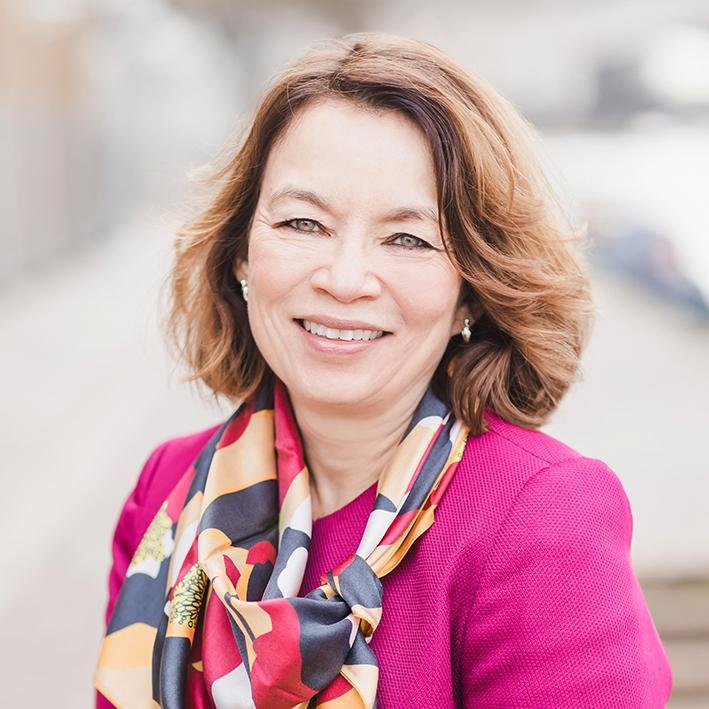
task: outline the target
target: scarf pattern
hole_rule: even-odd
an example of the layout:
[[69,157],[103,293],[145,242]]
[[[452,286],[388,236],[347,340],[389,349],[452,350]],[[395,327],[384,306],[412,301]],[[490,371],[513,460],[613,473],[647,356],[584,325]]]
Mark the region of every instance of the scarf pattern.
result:
[[161,506],[134,553],[103,641],[94,677],[94,686],[117,707],[162,707],[166,709],[305,709],[316,707],[335,709],[375,707],[379,670],[377,659],[369,644],[382,616],[382,578],[399,564],[416,539],[434,523],[434,512],[461,458],[469,432],[428,388],[397,448],[378,481],[376,499],[357,550],[321,578],[321,586],[299,598],[313,526],[309,479],[297,426],[284,384],[275,377],[266,380],[252,401],[242,404],[217,430]]

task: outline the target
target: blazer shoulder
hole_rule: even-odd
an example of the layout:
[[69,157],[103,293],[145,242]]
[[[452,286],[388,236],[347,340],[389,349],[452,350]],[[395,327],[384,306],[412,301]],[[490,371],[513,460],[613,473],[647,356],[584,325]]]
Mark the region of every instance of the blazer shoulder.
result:
[[194,462],[201,451],[222,423],[218,423],[191,433],[175,436],[164,440],[158,445],[158,449],[162,449],[161,465],[171,467],[175,465],[179,467],[182,463],[186,463],[185,468]]
[[602,461],[590,458],[553,436],[539,430],[528,429],[505,420],[487,409],[484,414],[489,427],[484,434],[469,437],[459,466],[460,470],[453,478],[458,478],[455,488],[459,488],[457,497],[463,497],[467,514],[474,516],[481,514],[493,528],[501,521],[523,488],[541,472],[550,469],[563,469],[567,471],[569,485],[578,471],[597,466],[607,467]]
[[546,490],[546,495],[554,495],[556,502],[563,505],[580,490],[594,489],[601,495],[608,492],[609,485],[621,499],[626,496],[616,475],[603,461],[588,457],[553,436],[538,430],[527,429],[507,421],[493,413],[485,411],[488,430],[481,435],[469,437],[461,461],[441,502],[441,516],[452,529],[447,538],[456,540],[455,545],[460,552],[466,555],[473,554],[476,558],[473,566],[479,569],[506,520],[517,505],[524,504],[528,513],[541,515],[550,514],[546,505],[549,500],[532,494],[542,480],[553,480],[557,483]]
[[134,496],[137,503],[146,507],[157,509],[167,497],[183,474],[196,459],[203,448],[221,424],[217,424],[191,433],[171,437],[163,440],[153,449],[144,465],[135,488]]
[[[454,562],[451,567],[461,606],[470,606],[472,589],[479,589],[485,569],[490,569],[491,560],[501,560],[500,551],[515,547],[520,558],[525,555],[543,566],[542,550],[552,559],[566,549],[581,555],[587,544],[597,544],[601,533],[608,548],[619,554],[626,553],[630,546],[633,528],[633,517],[629,499],[618,474],[602,460],[586,456],[550,435],[511,424],[495,415],[489,415],[489,429],[482,435],[469,437],[461,462],[440,504],[442,517],[447,523],[437,531]],[[514,571],[514,563],[510,562],[504,568]]]
[[485,417],[488,424],[488,432],[482,435],[488,435],[492,444],[494,440],[499,445],[504,445],[509,453],[516,451],[520,457],[532,456],[540,462],[549,465],[571,458],[582,457],[581,453],[569,445],[551,435],[540,430],[532,430],[510,422],[504,419],[490,410],[486,410]]

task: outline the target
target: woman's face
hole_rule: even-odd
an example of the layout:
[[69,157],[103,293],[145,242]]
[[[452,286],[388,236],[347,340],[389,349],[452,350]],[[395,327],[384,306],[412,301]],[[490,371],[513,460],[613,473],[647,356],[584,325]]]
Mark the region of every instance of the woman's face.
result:
[[436,181],[431,153],[425,136],[413,122],[396,112],[373,112],[334,98],[304,107],[270,152],[248,240],[248,262],[239,264],[236,273],[248,281],[248,315],[253,336],[265,360],[297,400],[330,407],[336,405],[365,412],[370,407],[422,396],[451,337],[460,331],[465,313],[458,303],[462,280],[446,253],[437,223]]

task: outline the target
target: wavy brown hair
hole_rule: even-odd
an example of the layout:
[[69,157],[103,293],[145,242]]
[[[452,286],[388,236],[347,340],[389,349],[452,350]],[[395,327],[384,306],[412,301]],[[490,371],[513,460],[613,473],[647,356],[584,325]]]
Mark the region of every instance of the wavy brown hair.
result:
[[534,430],[546,422],[579,373],[579,359],[589,335],[593,309],[580,236],[565,223],[535,151],[536,133],[514,108],[492,88],[429,43],[382,33],[356,33],[319,43],[277,75],[263,94],[245,136],[229,149],[225,163],[212,169],[206,181],[213,191],[208,204],[178,232],[170,284],[171,307],[166,325],[170,339],[190,370],[187,380],[202,380],[215,395],[243,401],[251,397],[270,370],[252,338],[235,266],[247,253],[247,240],[269,151],[295,115],[312,101],[330,98],[346,99],[369,109],[401,112],[423,129],[431,148],[437,181],[439,223],[448,253],[463,278],[463,294],[473,318],[472,337],[466,345],[459,336],[452,338],[432,382],[475,436],[488,429],[482,412],[487,408],[509,421]]

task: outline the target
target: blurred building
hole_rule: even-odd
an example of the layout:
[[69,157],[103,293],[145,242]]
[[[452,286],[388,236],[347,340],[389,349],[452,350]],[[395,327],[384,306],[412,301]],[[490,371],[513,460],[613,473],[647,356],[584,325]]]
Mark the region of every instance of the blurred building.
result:
[[80,108],[82,75],[76,61],[76,50],[86,23],[82,17],[41,18],[24,11],[19,4],[1,0],[0,5],[0,250],[0,281],[46,256],[88,239],[96,232],[97,155],[91,144],[95,134],[94,127],[85,121]]
[[177,193],[186,171],[207,159],[232,130],[242,92],[239,66],[223,60],[223,47],[213,39],[207,27],[162,2],[148,2],[125,6],[117,3],[70,0],[19,2],[0,0],[0,250],[0,283],[70,249],[108,237],[116,227],[151,201]]

